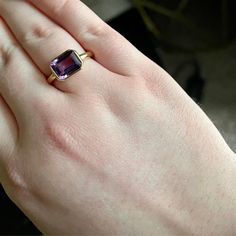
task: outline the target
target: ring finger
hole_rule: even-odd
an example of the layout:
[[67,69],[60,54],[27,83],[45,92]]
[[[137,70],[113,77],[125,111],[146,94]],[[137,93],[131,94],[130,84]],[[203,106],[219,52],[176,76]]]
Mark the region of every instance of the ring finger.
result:
[[[13,0],[9,1],[0,1],[0,12],[3,17],[22,46],[42,72],[48,77],[50,76],[51,72],[49,65],[51,60],[68,49],[74,49],[80,53],[84,52],[83,48],[79,44],[69,33],[57,25],[31,5],[24,1]],[[89,87],[100,84],[100,79],[106,77],[106,73],[111,73],[98,63],[91,59],[85,61],[86,62],[83,69],[77,74],[72,77],[81,79],[79,83],[76,79],[70,79],[63,83],[58,81],[55,82],[55,86],[64,92],[75,93],[84,86]]]

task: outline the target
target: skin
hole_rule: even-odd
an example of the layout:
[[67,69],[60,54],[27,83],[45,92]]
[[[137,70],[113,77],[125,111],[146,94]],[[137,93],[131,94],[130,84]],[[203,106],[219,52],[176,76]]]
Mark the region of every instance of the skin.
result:
[[[0,175],[0,180],[7,194],[44,234],[55,235],[217,235],[235,235],[236,205],[236,171],[235,156],[211,121],[164,70],[143,55],[125,39],[107,25],[79,0],[32,0],[28,1],[10,0],[0,0]],[[86,61],[82,70],[64,83],[56,81],[52,86],[45,81],[50,76],[49,61],[69,48],[74,49],[81,53],[88,49],[94,53],[95,57]]]

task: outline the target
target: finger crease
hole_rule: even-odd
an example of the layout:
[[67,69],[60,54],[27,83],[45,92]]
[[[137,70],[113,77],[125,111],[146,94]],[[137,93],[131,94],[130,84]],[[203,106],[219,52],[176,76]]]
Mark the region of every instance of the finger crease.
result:
[[5,67],[10,64],[12,59],[12,55],[13,51],[16,46],[14,45],[10,45],[12,46],[4,46],[0,47],[0,64]]
[[32,26],[30,31],[25,33],[24,37],[23,35],[23,40],[26,44],[27,43],[37,40],[41,40],[47,38],[49,38],[51,36],[52,32],[53,31],[49,29],[44,27],[45,26],[38,25],[34,25]]

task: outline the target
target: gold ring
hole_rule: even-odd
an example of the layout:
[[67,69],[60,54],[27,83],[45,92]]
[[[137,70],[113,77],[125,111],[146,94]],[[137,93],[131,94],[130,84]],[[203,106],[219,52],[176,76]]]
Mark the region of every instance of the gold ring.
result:
[[49,84],[56,80],[60,81],[64,81],[66,80],[74,74],[82,69],[84,62],[85,58],[93,57],[93,53],[91,52],[87,52],[80,54],[79,54],[74,50],[68,50],[63,53],[51,61],[50,66],[52,73],[50,77],[47,80]]

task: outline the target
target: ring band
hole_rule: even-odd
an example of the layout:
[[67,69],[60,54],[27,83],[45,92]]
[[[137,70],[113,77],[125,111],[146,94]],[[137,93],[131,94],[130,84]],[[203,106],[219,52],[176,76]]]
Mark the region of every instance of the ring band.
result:
[[86,58],[93,57],[93,53],[91,52],[87,52],[80,54],[79,54],[74,50],[68,50],[63,53],[51,61],[50,66],[52,72],[51,76],[47,79],[47,81],[50,85],[53,81],[57,80],[60,81],[64,81],[66,80],[74,74],[82,69],[82,67]]

